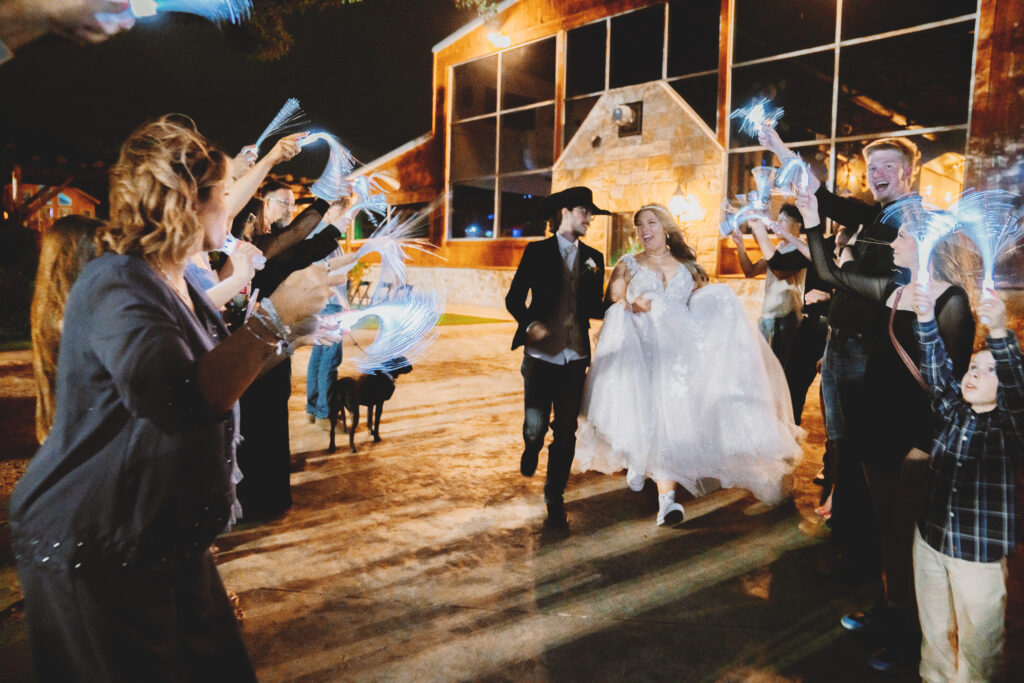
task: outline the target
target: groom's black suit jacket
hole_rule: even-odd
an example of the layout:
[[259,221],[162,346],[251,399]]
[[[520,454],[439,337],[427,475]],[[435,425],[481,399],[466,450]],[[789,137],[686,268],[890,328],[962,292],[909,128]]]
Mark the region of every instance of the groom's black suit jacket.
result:
[[[526,343],[526,328],[535,321],[545,321],[551,312],[559,297],[562,280],[563,259],[559,249],[557,237],[553,236],[547,239],[527,244],[505,300],[506,308],[519,324],[511,345],[513,350]],[[604,274],[605,269],[603,255],[595,249],[577,240],[578,247],[575,264],[579,277],[577,292],[577,317],[583,329],[590,329],[589,319],[602,319],[606,308],[603,302]],[[531,302],[526,306],[527,292],[531,292]]]

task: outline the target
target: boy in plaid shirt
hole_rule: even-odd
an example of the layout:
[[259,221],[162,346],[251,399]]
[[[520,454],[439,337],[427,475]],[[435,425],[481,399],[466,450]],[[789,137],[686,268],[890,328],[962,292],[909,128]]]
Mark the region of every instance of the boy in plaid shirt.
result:
[[1021,458],[1024,432],[1024,363],[1015,335],[1006,329],[1006,307],[993,290],[977,307],[978,316],[988,325],[987,349],[975,353],[961,382],[955,379],[934,319],[934,300],[923,286],[911,289],[917,316],[916,333],[921,348],[920,371],[933,393],[933,409],[941,420],[930,458],[925,505],[918,522],[913,549],[914,576],[922,634],[922,654],[919,672],[924,681],[980,681],[993,679],[999,668],[1005,633],[1006,557],[1015,549],[1014,466]]

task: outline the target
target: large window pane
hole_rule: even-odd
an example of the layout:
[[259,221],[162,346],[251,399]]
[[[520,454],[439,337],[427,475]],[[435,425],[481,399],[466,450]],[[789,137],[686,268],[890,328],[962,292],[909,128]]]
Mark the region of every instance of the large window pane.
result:
[[[835,34],[836,0],[815,0],[811,2],[766,2],[762,0],[735,0],[735,20],[733,56],[734,62],[741,62],[833,43]],[[847,0],[844,4],[856,3],[861,0]]]
[[657,5],[616,17],[611,20],[611,47],[609,75],[610,87],[615,88],[661,79],[662,73],[664,34],[664,6]]
[[502,109],[508,109],[551,100],[555,98],[555,39],[550,38],[502,53]]
[[843,136],[899,130],[909,126],[926,127],[967,123],[973,44],[973,23],[960,23],[936,29],[844,47],[840,53],[840,85],[837,118],[837,135]]
[[717,130],[718,84],[718,73],[672,81],[670,84],[696,112],[713,131]]
[[717,69],[719,61],[719,37],[721,4],[720,0],[677,0],[669,3],[669,39],[667,73],[668,77],[679,76],[709,70]]
[[453,101],[453,119],[460,119],[495,112],[497,105],[497,77],[498,59],[497,54],[453,67]]
[[500,172],[526,171],[550,167],[553,162],[554,105],[547,105],[500,116],[501,141],[500,164]]
[[551,194],[551,171],[542,173],[522,175],[504,176],[500,178],[500,236],[517,238],[544,236],[546,228],[546,217],[540,213],[540,199]]
[[[920,174],[915,178],[913,189],[919,191],[928,202],[943,208],[947,207],[963,188],[964,156],[966,148],[966,131],[948,131],[934,134],[906,136],[918,146],[921,153]],[[837,194],[873,201],[866,179],[866,167],[862,154],[863,147],[869,140],[836,143],[836,179],[835,186]]]
[[564,134],[563,147],[567,146],[599,99],[600,96],[593,96],[579,99],[566,101],[565,106],[565,123],[563,127],[563,136]]
[[[787,59],[734,68],[731,110],[747,106],[756,100],[765,97],[772,98],[774,106],[784,108],[785,112],[777,127],[782,138],[788,142],[818,139],[831,136],[831,109],[833,82],[833,51],[826,51]],[[756,139],[739,132],[740,119],[731,119],[731,147],[757,145]]]
[[595,23],[567,31],[566,84],[566,97],[577,95],[587,94],[604,90],[605,83],[606,21]]
[[842,39],[862,37],[974,13],[977,7],[977,0],[905,0],[897,2],[890,0],[846,0],[843,4]]
[[495,185],[494,178],[452,185],[451,206],[451,230],[450,235],[453,239],[468,238],[493,238],[494,220],[494,193]]
[[483,176],[495,175],[495,155],[496,117],[489,118],[451,125],[451,178],[455,180]]

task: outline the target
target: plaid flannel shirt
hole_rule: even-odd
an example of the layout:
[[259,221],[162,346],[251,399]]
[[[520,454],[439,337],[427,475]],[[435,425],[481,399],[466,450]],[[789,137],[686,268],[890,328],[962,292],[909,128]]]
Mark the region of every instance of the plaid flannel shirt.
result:
[[923,538],[931,547],[950,557],[977,562],[995,562],[1010,554],[1016,543],[1013,466],[1021,458],[1024,429],[1024,362],[1015,336],[1010,331],[1005,338],[987,338],[988,348],[995,360],[1000,395],[997,407],[989,412],[977,414],[962,397],[960,383],[953,376],[952,364],[947,355],[936,324],[934,320],[916,324],[915,329],[921,349],[920,371],[933,391],[933,409],[941,418],[941,427],[934,441],[929,466],[925,505],[918,527]]

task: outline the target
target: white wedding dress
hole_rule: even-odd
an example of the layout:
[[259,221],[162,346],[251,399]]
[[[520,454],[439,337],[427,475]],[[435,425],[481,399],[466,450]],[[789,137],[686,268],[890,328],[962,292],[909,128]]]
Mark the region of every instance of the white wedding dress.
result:
[[607,310],[585,386],[574,466],[575,471],[596,470],[608,474],[627,469],[631,478],[641,475],[657,480],[674,480],[696,496],[718,487],[748,489],[761,501],[775,505],[788,494],[789,475],[801,453],[802,430],[794,425],[790,397],[783,371],[772,351],[748,319],[738,298],[727,285],[709,284],[695,290],[690,271],[681,265],[666,285],[661,275],[628,255],[623,257],[631,275],[626,294],[627,303],[643,296],[651,301],[651,311],[635,314],[618,302]]

